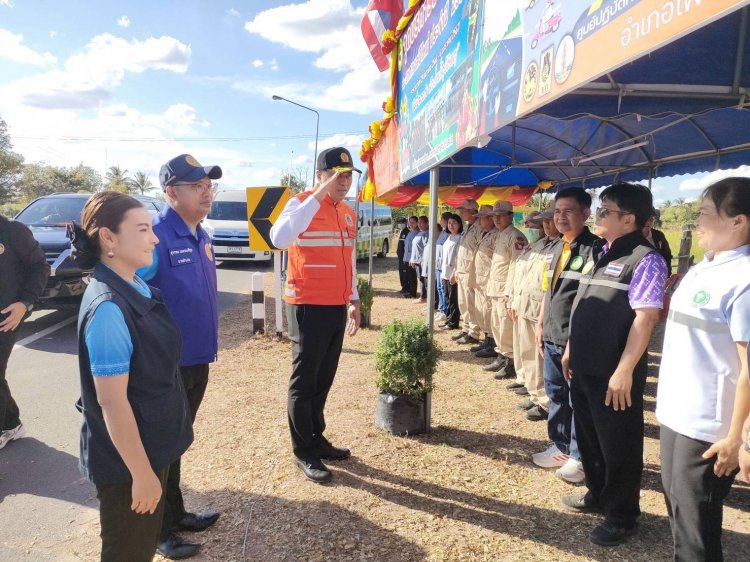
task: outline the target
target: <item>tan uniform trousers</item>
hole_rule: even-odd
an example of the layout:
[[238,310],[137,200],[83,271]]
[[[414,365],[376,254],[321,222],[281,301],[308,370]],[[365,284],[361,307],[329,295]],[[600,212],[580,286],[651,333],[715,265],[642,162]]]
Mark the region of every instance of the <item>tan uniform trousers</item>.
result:
[[515,323],[514,338],[514,364],[517,375],[516,383],[524,384],[529,393],[529,398],[535,404],[548,409],[549,400],[544,387],[543,360],[537,349],[535,332],[536,322],[524,318],[518,317]]
[[513,340],[514,324],[507,312],[506,306],[500,297],[491,297],[492,317],[491,315],[492,334],[496,344],[495,351],[510,359],[513,359]]
[[477,323],[480,329],[483,333],[488,335],[492,334],[492,303],[490,298],[486,296],[486,292],[480,289],[475,289],[475,307],[477,311]]
[[469,286],[468,279],[468,275],[457,275],[458,293],[458,302],[462,323],[462,329],[470,336],[478,340],[483,337],[477,321],[479,315],[476,306],[475,290]]

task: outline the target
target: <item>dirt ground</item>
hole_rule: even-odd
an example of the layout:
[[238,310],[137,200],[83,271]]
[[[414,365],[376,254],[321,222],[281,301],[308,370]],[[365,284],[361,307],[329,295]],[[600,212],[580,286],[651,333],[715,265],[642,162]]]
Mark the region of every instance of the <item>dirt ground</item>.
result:
[[[407,438],[388,436],[374,426],[376,395],[373,351],[379,326],[391,319],[423,316],[425,307],[397,296],[398,280],[395,258],[375,260],[373,328],[346,340],[338,372],[327,406],[328,437],[336,444],[351,447],[353,455],[347,462],[331,463],[334,481],[325,487],[308,482],[292,467],[286,416],[286,385],[290,370],[290,344],[286,339],[252,335],[249,299],[227,313],[222,320],[220,361],[212,368],[212,378],[196,424],[196,441],[183,460],[183,479],[188,508],[220,510],[223,516],[212,530],[190,537],[204,544],[198,560],[213,561],[428,561],[577,560],[648,561],[671,559],[671,540],[659,479],[658,430],[653,414],[656,378],[651,375],[647,389],[646,462],[641,505],[643,513],[638,534],[619,549],[606,549],[592,545],[587,536],[598,520],[597,516],[572,514],[561,509],[560,496],[583,491],[532,465],[529,455],[547,448],[546,424],[526,421],[514,406],[520,399],[479,367],[484,364],[441,332],[436,337],[443,350],[433,400],[431,433]],[[746,560],[750,547],[750,488],[737,483],[725,507],[724,548],[727,560]],[[90,529],[84,552],[96,553],[98,529]],[[649,354],[652,373],[658,371],[659,353]],[[651,346],[659,350],[661,326]]]

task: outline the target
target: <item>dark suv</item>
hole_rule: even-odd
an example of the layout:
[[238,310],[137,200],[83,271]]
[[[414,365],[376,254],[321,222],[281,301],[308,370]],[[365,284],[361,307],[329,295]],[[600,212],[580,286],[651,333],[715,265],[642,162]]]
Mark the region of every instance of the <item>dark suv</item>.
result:
[[[27,225],[42,249],[51,268],[51,272],[46,289],[35,307],[42,309],[76,308],[86,287],[84,279],[90,272],[81,270],[70,258],[70,240],[68,234],[68,226],[74,221],[80,224],[82,209],[92,194],[61,193],[44,196],[34,200],[16,215],[15,219]],[[136,198],[141,201],[150,213],[157,214],[165,203],[152,197],[136,195]]]

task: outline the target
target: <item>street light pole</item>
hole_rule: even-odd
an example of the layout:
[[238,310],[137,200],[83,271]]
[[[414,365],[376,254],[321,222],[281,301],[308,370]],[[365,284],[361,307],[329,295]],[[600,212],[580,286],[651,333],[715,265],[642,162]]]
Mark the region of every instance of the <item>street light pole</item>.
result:
[[313,169],[312,184],[315,185],[315,171],[317,159],[318,149],[319,125],[319,121],[320,117],[318,111],[309,107],[285,98],[277,95],[272,95],[272,99],[275,101],[285,101],[292,104],[312,112],[316,114],[316,123],[315,146],[315,153],[313,161]]

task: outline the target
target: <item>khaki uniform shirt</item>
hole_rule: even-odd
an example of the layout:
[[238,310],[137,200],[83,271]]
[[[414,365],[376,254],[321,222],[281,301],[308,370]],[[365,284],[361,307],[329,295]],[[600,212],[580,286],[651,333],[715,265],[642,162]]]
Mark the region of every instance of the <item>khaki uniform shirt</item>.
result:
[[[458,250],[456,265],[456,276],[467,276],[472,277],[474,273],[474,257],[481,238],[482,230],[477,219],[472,225],[466,227],[463,232]],[[469,286],[472,284],[470,280]]]
[[511,225],[497,235],[486,293],[490,297],[509,297],[513,281],[515,263],[520,252],[527,244],[527,240],[524,234],[515,227]]
[[520,253],[515,265],[513,283],[511,290],[511,307],[520,317],[532,321],[537,321],[540,313],[544,292],[542,288],[542,281],[543,273],[546,268],[546,248],[554,241],[544,237],[531,244],[527,245]]
[[493,254],[497,237],[501,233],[493,226],[492,230],[482,233],[482,237],[476,251],[474,261],[474,274],[471,287],[484,291],[489,278]]

